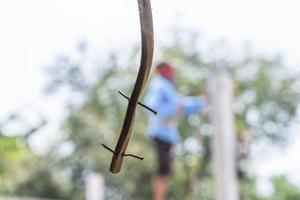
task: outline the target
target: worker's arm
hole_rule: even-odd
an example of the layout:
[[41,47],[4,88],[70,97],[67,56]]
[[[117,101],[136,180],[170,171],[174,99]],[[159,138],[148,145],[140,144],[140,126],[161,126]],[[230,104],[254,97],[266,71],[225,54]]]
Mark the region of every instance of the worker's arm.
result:
[[195,113],[199,112],[206,106],[207,102],[205,97],[203,96],[185,96],[180,98],[180,101],[182,109],[182,113],[186,115]]

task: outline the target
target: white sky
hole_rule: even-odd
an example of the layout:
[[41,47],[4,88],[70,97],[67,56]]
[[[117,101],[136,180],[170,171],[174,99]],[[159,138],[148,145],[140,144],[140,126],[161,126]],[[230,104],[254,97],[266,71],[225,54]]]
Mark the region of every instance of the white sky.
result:
[[[45,82],[45,77],[42,66],[52,61],[58,54],[70,52],[79,39],[86,38],[96,46],[103,50],[136,44],[140,40],[137,4],[135,0],[6,0],[1,0],[0,5],[0,87],[1,94],[0,113],[0,120],[13,111],[18,111],[25,106],[26,108],[41,111],[50,119],[50,123],[34,141],[35,146],[40,146],[41,140],[51,140],[61,118],[62,110],[61,100],[50,97],[43,97],[41,93]],[[300,16],[300,0],[183,0],[152,0],[155,34],[155,40],[162,43],[166,35],[166,31],[174,24],[191,27],[202,32],[207,38],[214,39],[223,38],[238,46],[245,41],[252,41],[256,50],[260,52],[271,53],[282,52],[291,68],[297,69],[299,63],[300,28],[299,24]],[[256,164],[258,173],[262,176],[268,176],[273,173],[287,173],[295,179],[293,175],[300,171],[300,159],[296,156],[300,151],[299,136],[283,154],[278,154],[270,158],[268,162],[263,158]],[[300,176],[294,180],[300,183]]]

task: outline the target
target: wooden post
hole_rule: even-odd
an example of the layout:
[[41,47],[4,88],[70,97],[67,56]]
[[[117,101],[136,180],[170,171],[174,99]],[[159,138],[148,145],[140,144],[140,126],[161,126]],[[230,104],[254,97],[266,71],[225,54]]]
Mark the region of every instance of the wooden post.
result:
[[236,166],[235,155],[236,141],[234,124],[233,103],[233,85],[232,81],[230,77],[225,71],[215,73],[210,77],[208,85],[208,90],[210,99],[211,109],[211,115],[210,115],[212,126],[212,140],[211,144],[212,152],[212,158],[214,178],[215,198],[217,200],[238,200],[238,186],[236,174]]
[[104,179],[101,174],[95,173],[91,173],[87,176],[86,183],[86,190],[85,194],[86,198],[84,199],[89,200],[104,200],[105,187],[104,183]]

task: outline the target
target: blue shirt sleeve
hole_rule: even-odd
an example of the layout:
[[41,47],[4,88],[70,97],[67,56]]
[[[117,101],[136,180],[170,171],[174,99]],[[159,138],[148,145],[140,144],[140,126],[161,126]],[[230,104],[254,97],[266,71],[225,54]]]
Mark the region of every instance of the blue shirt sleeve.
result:
[[206,105],[206,101],[205,101],[204,97],[200,96],[192,97],[194,96],[186,96],[181,98],[181,103],[183,107],[183,113],[187,115],[190,114],[196,113],[200,111]]

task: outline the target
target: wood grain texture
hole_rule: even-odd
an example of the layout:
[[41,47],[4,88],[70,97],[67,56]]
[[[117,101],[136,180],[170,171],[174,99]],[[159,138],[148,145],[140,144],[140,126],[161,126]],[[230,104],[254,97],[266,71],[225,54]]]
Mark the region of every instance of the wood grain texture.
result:
[[141,42],[142,44],[140,65],[136,81],[131,95],[128,102],[128,105],[123,123],[119,138],[113,154],[113,156],[110,167],[110,171],[113,173],[118,173],[121,169],[123,158],[125,154],[129,141],[131,135],[132,129],[134,122],[136,109],[140,95],[143,90],[148,79],[152,63],[153,55],[154,42],[153,41],[153,29],[152,14],[150,0],[138,0],[139,12],[141,31]]

